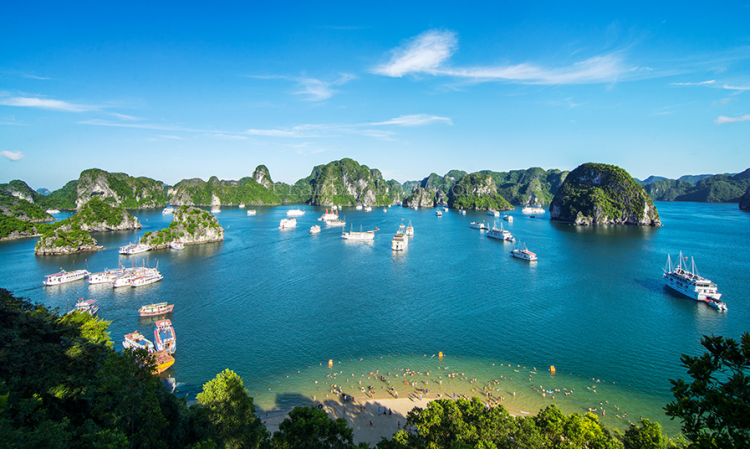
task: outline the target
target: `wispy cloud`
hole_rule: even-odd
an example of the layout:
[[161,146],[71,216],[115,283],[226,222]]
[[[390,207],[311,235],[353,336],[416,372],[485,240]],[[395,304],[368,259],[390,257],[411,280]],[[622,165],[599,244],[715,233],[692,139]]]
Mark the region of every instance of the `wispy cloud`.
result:
[[20,151],[12,152],[14,151],[0,151],[0,156],[4,157],[12,161],[16,161],[21,159],[25,157],[25,155]]
[[219,133],[216,133],[212,134],[205,134],[206,136],[225,140],[244,140],[248,139],[248,137],[240,135],[236,135]]
[[411,39],[392,51],[391,61],[371,69],[373,73],[393,77],[402,77],[409,74],[425,74],[437,76],[448,76],[476,82],[501,81],[529,84],[576,84],[614,82],[623,75],[640,71],[649,68],[625,67],[622,58],[618,53],[596,56],[565,67],[546,68],[529,63],[503,66],[477,67],[451,67],[447,63],[458,47],[458,41],[455,33],[448,31],[430,30]]
[[682,86],[692,86],[707,85],[714,84],[716,80],[707,80],[709,81],[696,82],[675,83],[677,82],[670,83],[673,85]]
[[410,126],[418,126],[425,125],[437,122],[442,122],[453,126],[453,124],[450,118],[444,117],[434,116],[426,114],[416,114],[414,115],[403,115],[386,121],[371,123],[368,125],[387,125]]
[[23,74],[22,76],[26,78],[38,80],[49,80],[52,78],[38,76],[31,74]]
[[750,90],[750,86],[732,86],[724,84],[723,89],[734,90],[741,91],[745,91]]
[[134,121],[143,120],[143,119],[138,117],[117,113],[112,112],[111,115],[122,120],[130,121]]
[[350,74],[342,74],[339,79],[332,82],[327,82],[312,78],[298,78],[297,80],[301,88],[296,94],[307,95],[309,101],[321,101],[330,98],[337,91],[331,88],[333,87],[342,85],[356,77]]
[[0,125],[24,126],[28,126],[24,123],[20,122],[16,121],[16,120],[15,116],[11,115],[12,116],[7,116],[0,118]]
[[12,97],[0,99],[0,105],[23,107],[29,107],[56,110],[74,112],[80,112],[91,111],[101,109],[97,106],[75,104],[59,100],[29,97]]
[[88,120],[80,121],[77,124],[118,127],[155,130],[162,131],[171,131],[194,132],[212,132],[208,130],[200,130],[182,127],[175,125],[166,125],[142,123],[126,123],[114,122],[98,119],[92,119]]
[[160,135],[159,137],[166,139],[181,140],[186,140],[185,138],[177,136],[171,135]]
[[718,125],[724,124],[728,124],[746,121],[750,120],[750,114],[746,114],[739,117],[734,117],[720,116],[713,122]]

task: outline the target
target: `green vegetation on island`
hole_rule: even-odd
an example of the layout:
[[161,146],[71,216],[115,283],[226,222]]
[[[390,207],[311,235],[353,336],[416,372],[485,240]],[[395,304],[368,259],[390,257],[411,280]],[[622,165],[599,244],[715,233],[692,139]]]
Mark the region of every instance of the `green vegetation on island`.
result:
[[504,198],[498,193],[495,183],[491,176],[487,174],[474,173],[463,177],[452,187],[448,203],[450,207],[458,209],[503,210],[513,210],[513,206]]
[[89,233],[81,229],[80,224],[67,225],[69,226],[51,228],[44,232],[35,246],[35,254],[40,255],[54,255],[69,254],[87,251],[94,251],[104,249]]
[[223,205],[236,206],[243,203],[250,205],[274,205],[282,203],[279,197],[251,177],[244,177],[237,181],[220,180],[213,175],[207,182],[197,179],[182,180],[169,190],[170,195],[169,203],[176,206],[190,205],[201,206]]
[[211,213],[195,207],[189,206],[182,206],[173,213],[173,220],[167,228],[159,230],[155,232],[146,232],[139,242],[148,244],[153,248],[163,248],[168,246],[171,241],[180,241],[184,244],[193,244],[208,243],[223,240],[224,236],[224,230],[219,223],[215,216]]
[[89,169],[81,172],[77,185],[77,197],[76,204],[79,208],[91,199],[98,197],[111,204],[128,208],[154,208],[163,207],[167,202],[165,187],[163,183],[146,177],[132,177],[124,173],[111,173],[98,169]]
[[38,205],[21,198],[11,195],[5,194],[0,189],[0,214],[17,218],[21,220],[35,222],[43,222],[52,221],[55,219]]
[[61,188],[50,193],[46,196],[43,205],[47,208],[63,210],[75,210],[77,207],[76,202],[78,197],[77,190],[78,180],[72,180],[67,183]]
[[[684,176],[676,180],[652,176],[641,183],[653,200],[658,201],[722,202],[739,202],[743,194],[750,185],[750,168],[740,173],[733,175],[726,174],[708,175]],[[650,180],[653,182],[645,182]]]
[[739,204],[739,208],[742,210],[750,210],[750,187],[748,187],[744,194],[741,198]]
[[[109,323],[82,312],[64,315],[0,289],[0,424],[0,441],[7,448],[160,448],[349,449],[369,447],[366,443],[354,446],[352,430],[343,419],[330,419],[323,410],[312,407],[296,407],[272,435],[259,419],[252,398],[238,375],[227,368],[204,385],[193,406],[161,386],[158,376],[151,375],[155,367],[154,356],[142,350],[115,352],[108,330]],[[478,398],[453,400],[439,399],[409,412],[405,424],[418,432],[401,431],[377,444],[379,449],[442,449],[601,448],[626,449],[709,448],[738,449],[750,446],[750,384],[747,380],[750,368],[750,334],[744,333],[740,342],[720,337],[704,337],[701,342],[708,352],[698,357],[681,357],[693,381],[672,380],[675,401],[666,406],[667,416],[682,420],[684,437],[666,438],[659,424],[642,418],[623,433],[609,431],[593,413],[565,415],[553,404],[533,416],[510,416],[501,404],[489,407]]]
[[550,203],[566,178],[569,172],[555,169],[547,170],[537,167],[533,167],[525,170],[513,170],[506,172],[480,171],[481,174],[489,174],[493,179],[497,187],[497,192],[512,204],[524,206],[537,204],[545,205]]
[[550,215],[553,220],[567,221],[579,225],[604,224],[630,224],[660,226],[661,222],[653,202],[642,187],[624,170],[616,166],[596,163],[587,163],[578,167],[568,175],[550,205]]
[[20,219],[10,215],[0,214],[0,240],[12,239],[30,237],[40,234],[42,231],[47,229],[47,225],[40,223],[33,223],[29,221]]

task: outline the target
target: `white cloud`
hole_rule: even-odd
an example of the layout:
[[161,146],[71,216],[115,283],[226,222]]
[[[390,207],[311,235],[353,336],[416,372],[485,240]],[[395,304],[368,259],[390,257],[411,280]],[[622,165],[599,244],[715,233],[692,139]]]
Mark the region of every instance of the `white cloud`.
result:
[[722,87],[725,89],[732,90],[736,90],[743,91],[750,90],[750,86],[734,86],[726,85],[726,84]]
[[114,122],[98,119],[92,119],[76,122],[79,124],[102,126],[120,127],[166,131],[197,132],[211,132],[207,130],[200,130],[171,125],[160,125],[144,123],[124,123]]
[[10,160],[15,161],[20,160],[20,159],[25,157],[25,156],[22,152],[18,151],[14,152],[10,151],[0,151],[0,156],[5,157]]
[[614,54],[597,56],[578,62],[566,67],[546,68],[528,63],[504,66],[454,68],[445,65],[458,46],[458,42],[454,32],[431,30],[419,35],[392,51],[393,55],[390,61],[373,69],[373,73],[394,77],[402,77],[408,74],[426,74],[438,76],[447,76],[465,79],[475,82],[500,81],[517,82],[527,84],[570,84],[616,82],[619,76],[626,73],[652,69],[639,67],[625,68],[621,56]]
[[734,123],[746,121],[750,120],[750,114],[745,114],[745,115],[738,117],[734,117],[720,116],[713,122],[718,125],[730,123]]
[[52,78],[47,77],[43,77],[30,74],[24,74],[23,77],[31,79],[42,80],[49,80]]
[[236,135],[217,133],[215,134],[205,134],[206,136],[227,140],[244,140],[248,139],[246,136]]
[[73,112],[80,112],[96,110],[100,108],[96,106],[74,104],[63,101],[50,99],[25,97],[13,97],[0,100],[1,105],[24,107],[33,107],[46,109],[59,110]]
[[296,79],[302,89],[302,90],[295,92],[296,94],[307,95],[309,96],[308,100],[313,101],[321,101],[329,98],[338,91],[331,88],[333,86],[337,86],[342,85],[356,77],[350,74],[342,74],[340,78],[332,82],[327,82],[312,78],[300,78]]
[[135,121],[142,120],[142,118],[126,115],[112,112],[111,115],[118,118],[122,120],[131,121]]
[[411,126],[417,126],[429,124],[437,122],[443,122],[453,126],[451,119],[446,117],[433,116],[426,114],[417,114],[413,115],[404,115],[382,122],[371,123],[368,125],[388,125]]
[[400,47],[392,50],[393,54],[389,62],[373,69],[373,73],[394,77],[401,77],[410,73],[424,73],[435,74],[439,66],[453,54],[457,47],[458,42],[455,33],[448,31],[429,30],[411,39]]
[[170,135],[160,135],[159,137],[167,139],[180,140],[186,140],[182,137]]
[[697,82],[676,83],[670,83],[673,85],[683,86],[702,85],[707,85],[714,84],[716,80],[707,80],[709,81]]

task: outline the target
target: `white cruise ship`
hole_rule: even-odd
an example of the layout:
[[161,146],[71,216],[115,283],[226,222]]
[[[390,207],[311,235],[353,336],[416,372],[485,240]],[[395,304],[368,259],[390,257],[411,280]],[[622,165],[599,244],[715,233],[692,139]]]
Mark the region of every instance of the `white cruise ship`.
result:
[[169,245],[171,249],[177,250],[181,250],[184,249],[184,245],[183,242],[176,240],[175,241],[171,241]]
[[368,212],[372,211],[372,207],[370,206],[366,206],[364,209],[365,212]]
[[341,236],[342,239],[358,241],[370,241],[374,240],[375,235],[374,231],[351,231],[349,232],[343,232]]
[[117,278],[126,274],[128,270],[132,271],[132,269],[126,269],[121,266],[117,269],[112,270],[106,269],[102,272],[94,273],[89,273],[88,280],[89,284],[110,284]]
[[298,209],[292,209],[287,211],[286,215],[289,217],[296,217],[303,216],[305,213],[305,211],[300,210],[302,209],[296,208]]
[[338,219],[334,219],[336,220],[326,220],[325,222],[327,226],[334,227],[341,227],[345,226],[346,222],[342,220]]
[[125,274],[115,279],[112,283],[113,288],[125,287],[132,286],[134,279],[145,276],[148,276],[154,273],[158,273],[157,269],[151,268],[140,267],[135,269],[127,269]]
[[475,229],[484,230],[488,230],[489,228],[489,226],[483,221],[481,222],[473,222],[470,224],[470,228]]
[[257,212],[255,211],[257,210],[247,210],[246,212],[247,216],[255,216]]
[[529,206],[525,206],[522,210],[522,213],[527,214],[542,214],[546,213],[545,209],[539,205],[527,205]]
[[493,216],[496,217],[500,217],[500,212],[495,210],[490,209],[489,211],[488,209],[487,215]]
[[312,225],[309,231],[309,234],[319,234],[321,231],[321,229],[319,225],[314,225],[313,227]]
[[240,203],[238,207],[241,209],[243,209],[247,206],[243,203]]
[[61,269],[61,271],[57,273],[46,275],[43,284],[47,286],[58,285],[65,283],[76,281],[82,279],[90,273],[86,270],[76,270],[69,272]]
[[392,240],[392,251],[401,251],[405,250],[408,246],[408,239],[405,235],[401,234],[396,234]]
[[284,229],[295,228],[297,224],[296,219],[292,218],[287,218],[289,219],[282,219],[280,222],[279,229]]
[[532,252],[527,249],[525,244],[522,244],[520,248],[514,250],[510,253],[512,257],[518,258],[523,260],[532,261],[537,261],[538,258],[536,254]]
[[408,236],[414,236],[414,228],[411,223],[411,221],[409,221],[409,222],[405,229],[405,235]]
[[49,209],[45,211],[45,212],[49,214],[58,214],[61,212],[57,209]]
[[318,218],[319,221],[335,221],[339,219],[338,213],[333,209],[330,210],[330,212],[327,208],[325,212],[321,217]]
[[163,209],[162,212],[163,215],[173,214],[175,209],[168,205],[168,206]]
[[516,240],[509,231],[503,229],[502,223],[500,228],[497,228],[494,223],[492,229],[487,233],[487,237],[512,242]]
[[135,244],[130,243],[130,244],[119,248],[119,254],[132,255],[148,251],[152,248],[146,244]]
[[130,284],[132,287],[136,287],[148,285],[162,280],[163,276],[157,270],[153,270],[143,275],[133,278]]
[[727,310],[726,304],[720,300],[722,295],[718,292],[718,288],[716,284],[705,278],[699,276],[693,259],[691,257],[691,267],[689,271],[681,252],[680,252],[678,265],[673,266],[669,254],[663,277],[665,285],[682,294],[694,300],[708,303],[711,306],[723,311]]

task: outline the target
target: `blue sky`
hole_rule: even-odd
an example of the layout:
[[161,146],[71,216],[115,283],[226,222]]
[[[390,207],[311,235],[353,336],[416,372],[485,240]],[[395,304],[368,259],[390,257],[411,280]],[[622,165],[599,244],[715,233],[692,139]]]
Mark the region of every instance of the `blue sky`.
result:
[[0,2],[0,183],[22,178],[34,188],[58,188],[89,167],[154,178],[170,184],[189,177],[233,179],[251,175],[256,165],[267,164],[274,181],[293,182],[310,174],[312,167],[348,156],[401,182],[455,169],[504,171],[532,167],[570,169],[589,161],[617,164],[642,179],[652,174],[675,177],[685,174],[740,172],[750,165],[750,2],[475,2],[227,2],[214,4],[182,2],[7,2]]

